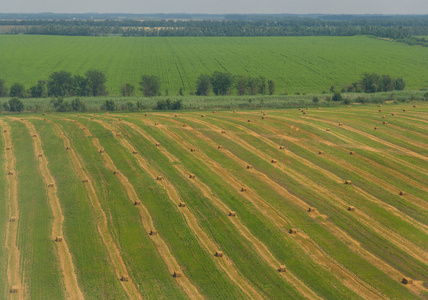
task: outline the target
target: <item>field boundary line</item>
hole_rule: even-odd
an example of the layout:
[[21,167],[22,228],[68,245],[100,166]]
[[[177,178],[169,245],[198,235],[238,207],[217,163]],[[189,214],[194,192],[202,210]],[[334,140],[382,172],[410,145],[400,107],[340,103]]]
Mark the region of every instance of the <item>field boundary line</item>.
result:
[[47,194],[54,219],[52,223],[52,233],[51,240],[58,238],[56,237],[62,238],[62,241],[56,243],[57,254],[59,258],[63,276],[64,276],[65,291],[68,299],[84,299],[83,293],[80,289],[75,271],[75,269],[72,258],[66,239],[63,234],[63,226],[64,218],[57,192],[57,186],[55,180],[49,170],[47,157],[44,154],[42,142],[33,124],[26,120],[21,122],[25,124],[30,133],[33,137],[34,153],[38,161],[40,171],[45,185],[53,184],[53,186],[47,190]]
[[[108,220],[99,200],[91,180],[87,180],[89,181],[84,185],[93,208],[97,216],[97,225],[98,231],[110,256],[110,259],[115,269],[118,281],[123,276],[127,276],[129,275],[125,264],[120,254],[120,252],[112,236],[108,229]],[[68,152],[74,164],[76,170],[82,181],[90,178],[85,170],[84,170],[81,162],[82,160],[71,146],[71,142],[64,132],[63,127],[55,122],[49,121],[53,123],[57,131],[65,146],[68,147]],[[130,277],[128,282],[120,280],[120,283],[130,299],[143,299]]]
[[[18,288],[17,299],[24,299],[24,286],[22,282],[22,278],[20,276],[20,251],[17,243],[18,237],[19,215],[18,186],[18,178],[19,178],[17,170],[15,170],[16,166],[16,160],[12,143],[11,128],[8,123],[1,119],[0,118],[0,123],[2,127],[4,142],[6,149],[4,149],[6,162],[5,163],[5,170],[6,174],[11,171],[15,172],[13,176],[7,176],[7,195],[9,211],[9,220],[7,224],[5,241],[5,245],[8,252],[7,273],[8,285],[5,292],[9,291],[13,287]],[[15,299],[14,294],[8,293],[10,294],[4,298]],[[11,222],[12,218],[16,218],[14,222]]]

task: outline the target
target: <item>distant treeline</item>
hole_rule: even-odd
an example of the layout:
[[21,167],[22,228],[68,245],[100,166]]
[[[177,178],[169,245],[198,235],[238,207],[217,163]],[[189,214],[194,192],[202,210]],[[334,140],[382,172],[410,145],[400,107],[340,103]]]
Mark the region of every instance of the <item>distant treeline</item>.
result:
[[[17,34],[59,35],[80,36],[102,36],[111,35],[134,36],[259,36],[344,36],[367,35],[395,39],[409,39],[413,36],[421,36],[428,35],[428,16],[386,17],[349,18],[324,19],[320,17],[286,17],[280,18],[247,20],[244,14],[241,20],[239,15],[231,15],[222,20],[115,20],[109,19],[96,21],[92,20],[0,20],[0,26],[9,26],[8,33]],[[420,39],[420,43],[427,41]]]

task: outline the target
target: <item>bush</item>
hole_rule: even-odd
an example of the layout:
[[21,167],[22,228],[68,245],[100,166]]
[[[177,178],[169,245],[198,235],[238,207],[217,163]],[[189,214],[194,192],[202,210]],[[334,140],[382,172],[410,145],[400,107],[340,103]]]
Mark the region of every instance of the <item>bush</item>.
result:
[[127,84],[123,84],[121,88],[121,92],[122,96],[127,97],[132,96],[134,95],[134,91],[135,89],[134,85],[133,85],[129,83],[125,83]]
[[343,99],[342,94],[339,92],[334,92],[332,99],[334,101],[342,101]]
[[312,102],[314,103],[318,103],[320,101],[318,97],[314,96],[316,97],[313,97]]
[[424,100],[427,101],[428,101],[428,92],[426,92],[423,96]]
[[0,97],[7,97],[8,95],[8,90],[6,86],[5,85],[5,81],[2,79],[0,79]]
[[20,112],[24,110],[24,106],[22,101],[16,97],[14,97],[8,101],[8,110],[12,112]]
[[59,98],[53,98],[51,101],[51,103],[54,107],[57,112],[67,112],[72,111],[72,107],[70,103],[67,101],[63,101],[65,100],[61,97]]
[[102,107],[102,110],[113,111],[116,109],[116,105],[114,101],[112,100],[106,100]]
[[71,101],[71,106],[73,111],[78,111],[83,112],[87,110],[85,103],[79,98],[77,98]]
[[178,110],[182,108],[182,100],[177,100],[173,102],[172,103],[170,99],[165,99],[167,100],[159,100],[156,105],[155,109],[158,110]]
[[159,77],[158,77],[154,75],[142,75],[140,84],[141,86],[140,90],[143,92],[144,96],[149,97],[157,96],[160,95],[160,91],[161,85]]
[[15,83],[11,86],[9,94],[10,97],[24,98],[26,95],[25,86],[20,83]]

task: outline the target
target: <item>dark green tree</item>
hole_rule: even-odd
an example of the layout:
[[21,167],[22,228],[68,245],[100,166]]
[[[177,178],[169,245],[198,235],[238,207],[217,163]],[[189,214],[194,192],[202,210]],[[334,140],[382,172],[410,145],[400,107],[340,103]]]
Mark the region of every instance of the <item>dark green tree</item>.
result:
[[114,111],[116,108],[115,102],[112,100],[106,100],[103,106],[103,109],[109,111]]
[[243,76],[237,76],[235,80],[235,85],[237,89],[238,95],[242,95],[241,96],[246,94],[247,86],[247,79]]
[[276,90],[275,83],[273,80],[268,80],[268,85],[269,95],[273,95],[274,94]]
[[379,86],[378,90],[381,91],[390,91],[394,90],[395,86],[395,82],[393,78],[390,77],[392,76],[386,75],[382,75],[380,78]]
[[140,90],[142,91],[144,96],[149,97],[157,96],[160,95],[160,91],[161,87],[160,79],[157,76],[153,75],[142,75],[140,84],[141,86]]
[[105,75],[102,71],[98,70],[88,70],[85,74],[85,75],[88,80],[88,85],[90,93],[90,95],[95,96],[103,96],[107,94],[106,88],[105,84],[107,80]]
[[406,85],[403,78],[400,77],[395,80],[395,90],[404,90],[404,89]]
[[233,77],[230,73],[225,73],[217,71],[216,71],[211,75],[210,80],[212,85],[213,91],[216,95],[226,95],[229,93],[230,89],[233,85],[234,82]]
[[77,96],[83,97],[85,96],[89,96],[90,94],[89,82],[88,78],[84,77],[80,75],[74,75],[72,78],[73,83],[72,94],[72,95]]
[[23,84],[19,83],[14,83],[11,87],[10,89],[9,96],[12,97],[24,98],[26,94],[25,88]]
[[66,71],[59,71],[51,74],[48,79],[47,84],[48,95],[51,96],[56,97],[60,97],[72,95],[73,91],[73,81],[72,74]]
[[259,91],[259,79],[254,77],[249,76],[247,79],[248,94],[249,93],[251,95],[256,95]]
[[24,110],[24,105],[22,101],[19,98],[15,97],[8,101],[8,107],[9,111],[14,112],[20,112]]
[[266,78],[262,76],[259,76],[258,79],[258,93],[262,94],[262,95],[266,94]]
[[37,84],[34,86],[30,88],[30,93],[32,98],[43,98],[47,97],[46,82],[42,80],[39,80]]
[[5,85],[5,81],[2,79],[0,79],[0,97],[7,97],[8,95],[8,90],[6,86]]
[[134,95],[134,91],[135,89],[134,85],[130,84],[131,83],[126,83],[121,86],[121,92],[122,96],[127,97],[132,96]]
[[332,100],[335,101],[342,101],[343,99],[342,94],[339,92],[335,92],[333,95]]
[[360,81],[361,90],[366,93],[374,93],[378,91],[379,85],[380,77],[378,74],[374,73],[368,74],[370,73],[365,73]]
[[85,103],[79,98],[75,98],[75,99],[71,101],[71,106],[73,111],[76,111],[83,112],[87,110]]
[[205,96],[209,95],[210,92],[212,88],[210,78],[211,77],[207,74],[200,74],[196,82],[196,87],[197,87],[196,91],[196,95]]

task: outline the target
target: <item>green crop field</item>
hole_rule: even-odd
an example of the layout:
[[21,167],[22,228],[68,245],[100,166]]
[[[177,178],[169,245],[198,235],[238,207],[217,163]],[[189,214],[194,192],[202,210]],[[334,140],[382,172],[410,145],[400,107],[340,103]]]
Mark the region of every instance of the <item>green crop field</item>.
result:
[[264,76],[275,81],[277,88],[277,94],[290,93],[318,93],[329,90],[331,85],[341,86],[359,80],[364,72],[371,72],[404,78],[407,84],[407,89],[428,89],[428,48],[413,46],[364,36],[346,37],[178,37],[153,38],[109,37],[74,37],[52,36],[0,35],[0,79],[4,79],[9,87],[16,82],[23,83],[27,89],[39,80],[45,79],[54,71],[65,70],[75,74],[83,75],[88,69],[98,69],[104,71],[107,77],[108,92],[112,95],[119,95],[121,84],[130,83],[138,87],[141,74],[158,75],[162,82],[162,94],[176,95],[181,87],[187,95],[195,92],[195,82],[201,73],[211,73],[217,70],[238,75]]
[[0,237],[4,241],[0,246],[0,298],[5,299],[298,299],[415,299],[428,297],[428,132],[428,104],[414,102],[405,104],[360,105],[303,109],[272,109],[263,111],[141,112],[135,113],[83,114],[11,115],[0,118],[0,166],[1,170]]

